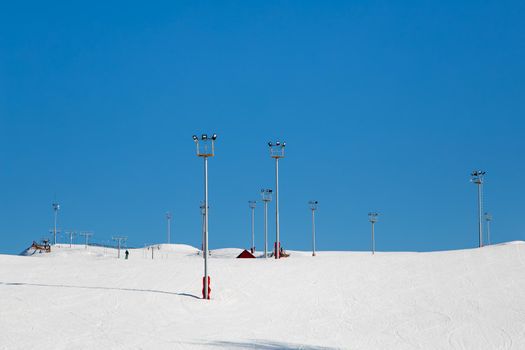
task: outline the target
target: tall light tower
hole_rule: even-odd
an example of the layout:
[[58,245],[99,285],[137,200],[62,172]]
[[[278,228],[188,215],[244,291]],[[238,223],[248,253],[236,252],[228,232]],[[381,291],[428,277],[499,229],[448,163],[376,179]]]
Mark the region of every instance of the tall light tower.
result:
[[267,240],[268,226],[268,204],[272,199],[272,190],[270,189],[262,189],[261,192],[262,200],[264,204],[264,257],[267,258],[268,256],[267,249],[267,245],[268,238]]
[[217,134],[213,134],[211,138],[208,138],[207,134],[202,134],[200,139],[195,135],[193,135],[193,139],[196,145],[196,153],[198,157],[202,157],[204,160],[204,237],[204,267],[203,290],[203,299],[210,299],[209,291],[210,285],[210,278],[208,274],[207,259],[208,261],[208,188],[208,157],[214,157],[214,143],[217,138]]
[[490,224],[493,218],[492,214],[491,214],[487,212],[484,214],[487,225],[487,240],[489,246],[491,243],[490,228]]
[[312,256],[316,256],[316,238],[315,240],[316,235],[315,224],[315,212],[317,209],[318,205],[318,201],[311,200],[308,203],[310,207],[312,214]]
[[280,250],[281,246],[280,242],[280,238],[279,209],[279,159],[284,158],[285,154],[285,150],[286,142],[275,141],[275,144],[270,141],[268,144],[270,152],[270,156],[275,159],[275,169],[276,179],[275,188],[276,226],[276,241],[274,247],[275,255],[276,260],[280,258]]
[[166,213],[167,225],[167,243],[170,244],[171,237],[171,223],[172,215],[169,211]]
[[483,232],[482,219],[483,197],[483,190],[484,176],[487,172],[480,170],[474,170],[471,174],[471,182],[478,186],[478,220],[479,242],[479,247],[483,247]]
[[251,233],[252,237],[251,246],[250,250],[252,254],[255,253],[254,230],[255,225],[254,222],[255,221],[254,218],[256,205],[256,201],[251,201],[253,200],[247,202],[249,203],[249,207],[251,210]]
[[54,212],[54,226],[53,235],[54,239],[53,244],[56,245],[57,241],[56,242],[57,228],[57,220],[58,212],[60,208],[60,206],[58,202],[54,202],[52,205]]
[[368,212],[369,221],[371,224],[371,228],[372,228],[371,232],[372,238],[372,253],[374,256],[375,252],[375,237],[374,226],[375,224],[378,220],[378,215],[380,215],[376,212],[370,212],[369,214]]

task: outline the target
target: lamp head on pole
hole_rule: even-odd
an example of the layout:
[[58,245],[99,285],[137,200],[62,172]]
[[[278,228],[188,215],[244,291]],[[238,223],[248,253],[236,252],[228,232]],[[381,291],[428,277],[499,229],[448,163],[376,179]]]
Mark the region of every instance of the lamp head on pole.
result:
[[471,182],[472,182],[479,185],[483,183],[483,179],[486,173],[485,171],[481,170],[475,170],[471,172]]
[[192,138],[196,145],[197,155],[199,157],[214,157],[214,144],[217,138],[217,134],[214,132],[210,138],[206,133],[202,133],[200,139],[197,135],[193,135]]
[[274,144],[271,140],[268,144],[270,152],[270,156],[277,159],[280,158],[284,158],[285,154],[285,150],[286,142],[284,142],[276,141]]
[[261,194],[263,203],[264,202],[270,202],[272,199],[272,189],[261,189]]
[[374,223],[376,223],[378,220],[379,213],[375,212],[370,212],[369,214],[368,212],[369,222]]
[[311,210],[317,210],[318,202],[319,201],[313,200],[312,200],[308,202],[309,205]]

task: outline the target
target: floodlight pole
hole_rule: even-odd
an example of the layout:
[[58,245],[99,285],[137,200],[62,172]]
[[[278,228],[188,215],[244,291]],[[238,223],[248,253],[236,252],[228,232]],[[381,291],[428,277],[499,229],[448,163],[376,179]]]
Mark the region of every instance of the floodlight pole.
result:
[[485,213],[485,219],[487,223],[487,239],[488,245],[491,245],[490,228],[490,224],[492,220],[493,217],[492,216],[490,213]]
[[201,244],[201,250],[203,253],[203,258],[204,256],[204,249],[205,231],[205,227],[204,229],[205,221],[205,209],[204,203],[201,203],[200,207],[201,211],[202,222],[201,227],[201,233],[202,237]]
[[56,245],[57,241],[56,242],[57,228],[57,219],[58,211],[60,208],[60,206],[58,202],[54,202],[52,205],[54,212],[54,228],[53,232],[54,238],[54,243],[52,244]]
[[166,213],[167,225],[167,243],[170,244],[171,234],[171,224],[172,214],[169,212]]
[[275,166],[276,174],[276,195],[275,193],[276,201],[276,238],[275,257],[276,259],[280,259],[280,232],[279,211],[279,159],[280,158],[276,157],[276,168]]
[[483,232],[482,217],[483,197],[482,188],[484,180],[483,178],[486,172],[481,170],[476,170],[471,173],[471,181],[478,186],[478,221],[479,243],[479,248],[483,247]]
[[254,217],[255,213],[256,201],[249,201],[249,207],[251,210],[251,234],[252,238],[251,243],[251,248],[250,250],[252,254],[255,253],[254,231],[255,223]]
[[316,256],[316,241],[315,236],[316,238],[315,221],[315,212],[317,209],[318,201],[309,201],[310,208],[312,213],[312,256]]
[[276,259],[280,259],[280,247],[281,249],[280,240],[280,234],[279,211],[279,159],[284,157],[284,148],[286,145],[285,141],[281,144],[278,140],[274,145],[271,141],[268,143],[270,150],[270,154],[272,158],[275,158],[275,173],[276,177],[275,192],[276,214],[276,232],[275,255],[274,253]]
[[377,223],[377,218],[379,214],[375,212],[371,212],[367,215],[369,216],[369,221],[371,224],[371,229],[372,247],[372,255],[375,255],[375,230],[374,232],[375,225],[376,221]]
[[202,134],[201,139],[200,139],[203,143],[202,148],[199,147],[199,139],[196,135],[192,136],[197,148],[197,156],[204,158],[204,190],[205,194],[204,203],[204,249],[203,253],[204,257],[204,268],[203,291],[203,299],[210,299],[209,293],[210,279],[208,273],[208,211],[209,207],[208,202],[208,157],[214,157],[214,143],[217,137],[214,133],[210,140],[206,134]]
[[272,190],[270,189],[263,189],[261,190],[262,200],[264,204],[264,256],[266,260],[268,257],[267,247],[268,245],[268,204],[271,200],[271,196]]

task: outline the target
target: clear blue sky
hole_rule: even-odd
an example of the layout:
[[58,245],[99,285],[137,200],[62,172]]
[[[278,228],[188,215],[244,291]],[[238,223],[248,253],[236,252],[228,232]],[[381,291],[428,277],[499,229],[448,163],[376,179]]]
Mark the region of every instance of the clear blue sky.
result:
[[[250,247],[249,199],[259,199],[259,189],[274,186],[274,163],[268,156],[267,140],[287,140],[287,156],[281,163],[281,232],[283,246],[292,249],[310,249],[310,214],[306,201],[317,198],[318,250],[367,250],[371,246],[367,213],[373,209],[382,213],[376,228],[378,250],[431,250],[465,248],[477,246],[476,187],[468,181],[474,167],[486,170],[485,205],[493,215],[493,241],[525,240],[524,204],[525,98],[525,4],[521,1],[360,1],[236,1],[119,2],[7,2],[0,5],[0,253],[17,253],[46,234],[53,222],[52,204],[55,194],[62,207],[58,225],[64,229],[93,230],[97,242],[116,234],[129,236],[129,244],[135,246],[166,241],[165,211],[173,211],[173,240],[199,246],[201,221],[198,205],[203,196],[201,160],[196,157],[192,133],[217,132],[216,158],[210,160],[210,247]],[[256,209],[257,248],[262,248],[262,206]],[[270,219],[270,237],[274,237],[274,215]]]

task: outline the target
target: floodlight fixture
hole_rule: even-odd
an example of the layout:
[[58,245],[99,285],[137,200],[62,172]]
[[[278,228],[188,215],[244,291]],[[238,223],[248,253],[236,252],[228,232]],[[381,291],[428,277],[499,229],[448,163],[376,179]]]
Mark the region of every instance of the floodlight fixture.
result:
[[477,185],[478,189],[478,224],[479,246],[480,248],[483,247],[483,226],[482,222],[483,218],[482,219],[483,205],[483,191],[484,177],[486,174],[486,172],[482,170],[475,170],[471,172],[471,182]]
[[217,138],[217,134],[214,133],[212,137],[210,139],[207,134],[202,134],[200,139],[195,135],[192,136],[193,139],[196,145],[197,156],[206,158],[209,157],[213,157],[214,155],[214,145],[215,141]]

